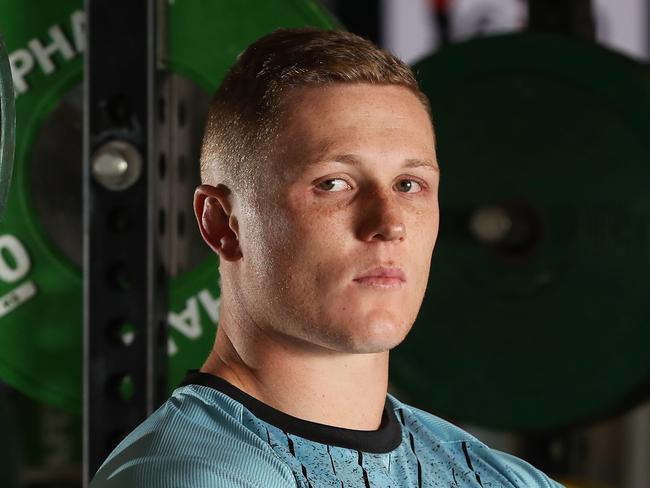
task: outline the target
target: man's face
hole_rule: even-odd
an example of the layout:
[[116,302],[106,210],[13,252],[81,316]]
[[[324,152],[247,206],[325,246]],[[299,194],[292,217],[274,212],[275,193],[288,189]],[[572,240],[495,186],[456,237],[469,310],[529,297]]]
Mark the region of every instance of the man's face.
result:
[[240,243],[243,258],[237,262],[239,278],[239,301],[255,324],[278,337],[298,339],[296,343],[342,352],[376,352],[388,350],[401,342],[414,322],[424,294],[439,221],[437,193],[439,180],[432,127],[426,111],[413,93],[401,86],[358,84],[337,84],[324,87],[296,88],[289,94],[279,136],[268,167],[262,168],[255,202],[241,209],[239,220]]

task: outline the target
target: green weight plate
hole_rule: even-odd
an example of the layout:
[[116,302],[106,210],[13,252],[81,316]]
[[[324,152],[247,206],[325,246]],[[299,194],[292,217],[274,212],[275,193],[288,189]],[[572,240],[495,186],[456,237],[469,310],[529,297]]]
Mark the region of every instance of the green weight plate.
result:
[[495,428],[530,430],[558,427],[593,420],[625,407],[642,392],[650,379],[650,307],[647,299],[650,271],[650,163],[650,100],[645,67],[594,45],[548,35],[518,34],[472,41],[445,49],[415,66],[423,88],[431,102],[442,174],[440,192],[441,228],[431,267],[429,286],[421,312],[410,336],[394,353],[391,378],[416,402],[444,416]]
[[[0,3],[0,31],[4,34],[13,70],[17,126],[15,172],[5,214],[0,223],[0,378],[24,392],[46,403],[73,411],[81,410],[82,358],[82,283],[80,261],[81,112],[79,90],[82,79],[82,56],[85,38],[84,19],[81,0],[42,2],[35,0],[13,0]],[[310,25],[326,27],[334,25],[330,16],[313,2],[306,0],[176,0],[170,3],[169,61],[171,70],[197,101],[214,91],[228,68],[243,49],[256,38],[277,28]],[[170,387],[177,385],[186,369],[200,364],[209,351],[212,343],[219,302],[216,257],[206,254],[205,258],[188,267],[172,279],[170,295]],[[195,232],[190,209],[184,217],[188,233]]]
[[17,478],[21,481],[20,485],[6,484],[7,478],[2,477],[2,487],[23,486],[73,487],[81,487],[82,465],[82,420],[81,415],[47,405],[37,401],[15,390],[9,390],[5,396],[5,418],[8,423],[10,437],[3,437],[3,443],[10,447],[9,458],[14,463],[13,470],[18,472]]
[[13,166],[15,138],[15,104],[13,86],[8,57],[2,38],[0,36],[0,215],[2,215],[9,191]]

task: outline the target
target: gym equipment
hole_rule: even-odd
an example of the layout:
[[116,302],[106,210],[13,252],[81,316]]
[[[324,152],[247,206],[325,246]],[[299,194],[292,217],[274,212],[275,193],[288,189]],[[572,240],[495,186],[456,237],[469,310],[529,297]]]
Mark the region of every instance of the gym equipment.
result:
[[[21,0],[0,5],[0,31],[4,32],[14,73],[17,121],[16,170],[4,220],[0,221],[0,273],[0,295],[5,306],[0,308],[0,378],[43,402],[77,412],[81,409],[82,342],[81,221],[81,106],[82,56],[85,44],[84,17],[81,1],[40,3]],[[180,93],[178,103],[169,109],[181,131],[180,137],[200,137],[201,118],[207,108],[207,94],[212,93],[235,58],[251,41],[276,28],[308,25],[331,26],[335,23],[317,4],[303,0],[265,2],[253,0],[175,1],[169,6],[169,65]],[[216,259],[200,243],[198,233],[192,231],[191,193],[185,207],[180,208],[176,225],[188,251],[186,263],[179,263],[179,271],[170,282],[169,349],[170,360],[169,387],[175,387],[188,367],[195,367],[210,352],[219,305]],[[198,175],[198,154],[190,155],[172,165],[189,181]],[[117,341],[131,341],[133,330],[125,323]]]
[[[2,38],[0,38],[0,216],[3,211],[9,189],[13,164],[15,137],[15,104],[12,78],[6,50]],[[16,486],[16,463],[14,435],[6,421],[8,417],[5,406],[6,400],[3,385],[0,383],[0,437],[3,441],[0,447],[0,477],[7,487]]]
[[[429,286],[418,322],[407,340],[392,353],[391,378],[405,399],[450,418],[505,429],[543,429],[591,419],[632,404],[650,375],[649,359],[643,349],[649,334],[644,327],[645,243],[650,202],[644,192],[650,111],[644,66],[593,45],[546,35],[522,34],[478,40],[450,47],[415,67],[433,106],[442,171],[440,236],[434,255]],[[84,19],[79,0],[38,5],[38,17],[31,1],[7,2],[0,7],[0,31],[5,34],[14,71],[17,118],[16,173],[0,233],[0,378],[42,401],[77,412],[81,405],[81,281],[80,264],[81,58],[84,48]],[[333,21],[313,3],[295,0],[281,2],[175,0],[170,6],[169,64],[182,97],[170,110],[187,137],[195,137],[202,122],[199,112],[231,63],[249,42],[278,26],[332,25]],[[206,252],[194,231],[184,234],[189,257],[172,279],[169,323],[170,387],[175,386],[186,369],[199,363],[210,349],[219,305],[216,260]],[[196,175],[196,154],[173,166],[189,179]],[[189,201],[179,213],[177,229],[189,229],[193,218]],[[132,331],[126,323],[117,340],[132,341]]]
[[13,86],[9,62],[4,44],[0,36],[0,215],[2,215],[7,198],[9,190],[13,165],[15,138],[15,104]]
[[429,283],[421,313],[409,337],[392,353],[392,379],[411,401],[444,416],[489,427],[514,430],[549,429],[588,421],[623,410],[650,393],[649,311],[646,293],[650,271],[650,195],[646,186],[650,178],[650,95],[646,66],[592,44],[552,35],[526,33],[486,38],[448,47],[414,67],[431,102],[442,174],[440,192],[441,227],[432,262]]
[[[4,455],[0,460],[0,478],[3,488],[30,486],[47,486],[68,487],[81,486],[82,422],[78,415],[44,404],[8,387],[5,395],[0,389],[0,395],[5,401],[6,409],[0,404],[0,409],[8,414],[7,421],[8,432],[3,432],[3,441],[0,445],[0,452]],[[2,462],[13,463],[12,472],[18,467],[18,473],[14,473],[16,484],[11,484],[11,478],[2,473]]]
[[17,458],[16,454],[17,448],[16,437],[12,423],[10,421],[6,406],[7,402],[4,385],[0,384],[0,438],[2,441],[0,444],[0,480],[3,480],[3,486],[10,488],[17,486],[17,474],[16,476]]

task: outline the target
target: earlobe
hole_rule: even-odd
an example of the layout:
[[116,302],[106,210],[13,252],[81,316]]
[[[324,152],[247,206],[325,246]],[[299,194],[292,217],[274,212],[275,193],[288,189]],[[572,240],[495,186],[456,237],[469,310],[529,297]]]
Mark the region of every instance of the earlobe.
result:
[[239,244],[237,219],[232,213],[232,208],[229,197],[230,193],[228,189],[222,185],[215,187],[208,185],[201,185],[195,190],[194,201],[194,209],[201,235],[208,246],[224,260],[233,261],[240,259],[242,255]]

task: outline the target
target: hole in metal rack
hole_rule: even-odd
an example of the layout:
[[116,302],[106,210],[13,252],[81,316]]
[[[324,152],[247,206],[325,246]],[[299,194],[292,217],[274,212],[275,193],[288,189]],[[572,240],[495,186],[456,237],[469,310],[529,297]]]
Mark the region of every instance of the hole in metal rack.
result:
[[135,383],[131,375],[124,375],[119,381],[117,391],[120,399],[125,402],[128,402],[132,400],[135,394]]
[[124,94],[114,94],[107,99],[104,106],[106,115],[111,124],[116,127],[129,127],[132,116],[132,110],[130,101]]
[[168,335],[167,332],[167,321],[163,319],[159,321],[158,328],[158,332],[157,336],[158,342],[159,345],[163,345],[166,344]]
[[130,226],[130,222],[129,215],[125,207],[115,207],[109,211],[107,219],[107,225],[109,230],[114,233],[119,234],[126,232]]
[[160,180],[164,180],[166,176],[167,167],[167,163],[165,154],[162,152],[159,156],[158,164],[158,168],[159,176]]
[[137,330],[134,324],[125,320],[120,319],[112,322],[109,327],[109,333],[112,339],[118,344],[125,347],[131,346],[135,340],[137,335]]
[[107,281],[112,288],[117,291],[127,291],[133,287],[133,279],[125,262],[118,262],[109,267],[107,274]]
[[165,209],[161,208],[158,213],[158,231],[161,236],[164,236],[166,231],[166,213]]
[[[36,212],[35,223],[43,232],[46,244],[55,251],[66,265],[71,265],[79,274],[82,267],[82,216],[83,200],[81,194],[83,124],[83,88],[80,84],[70,90],[55,106],[43,121],[32,147],[29,175],[31,202]],[[211,96],[202,90],[198,85],[180,75],[172,73],[172,79],[179,99],[183,100],[185,108],[185,128],[179,132],[179,137],[186,137],[187,152],[183,153],[183,161],[177,153],[172,166],[169,153],[166,162],[166,179],[169,180],[172,170],[179,175],[180,184],[175,197],[182,203],[187,218],[184,244],[176,251],[180,253],[179,266],[176,274],[183,274],[201,264],[211,253],[196,229],[190,229],[189,216],[193,215],[192,198],[195,187],[201,184],[199,166],[200,148],[204,125]],[[116,98],[110,116],[105,106],[107,116],[119,123],[131,124],[132,111],[126,99],[120,101]],[[135,225],[131,214],[117,215],[115,221],[106,224],[116,233],[132,231]],[[168,116],[171,104],[162,109]],[[174,129],[176,129],[177,116],[174,112]]]
[[109,397],[121,402],[127,403],[134,399],[136,391],[135,389],[136,385],[133,376],[127,373],[117,373],[110,377],[106,384],[107,390]]
[[166,268],[163,264],[162,264],[158,266],[157,270],[156,279],[159,285],[164,285],[168,283],[169,276],[168,275]]
[[187,165],[185,156],[181,155],[180,155],[178,159],[177,170],[177,174],[179,182],[184,183],[186,179],[187,171]]
[[184,237],[185,233],[185,215],[184,211],[179,211],[177,215],[177,233],[179,237]]

